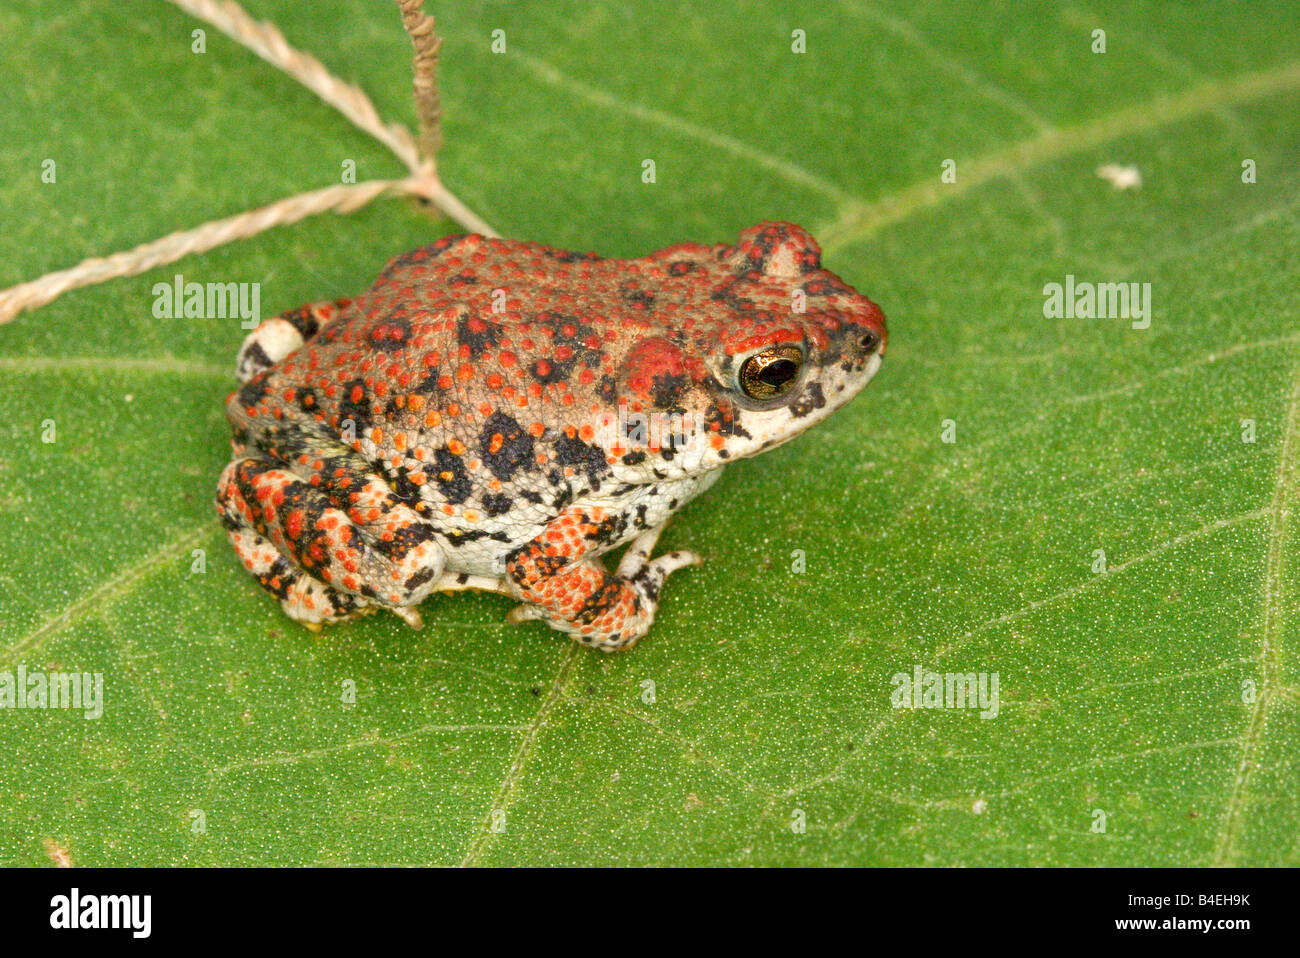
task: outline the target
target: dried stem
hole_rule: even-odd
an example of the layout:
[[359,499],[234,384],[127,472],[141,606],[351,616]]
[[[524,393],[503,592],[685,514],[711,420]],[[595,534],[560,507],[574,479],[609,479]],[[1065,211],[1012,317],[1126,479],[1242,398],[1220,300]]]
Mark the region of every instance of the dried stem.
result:
[[136,275],[157,266],[323,212],[349,213],[383,195],[412,195],[428,201],[465,228],[489,236],[499,235],[442,184],[435,171],[434,156],[441,143],[439,98],[436,81],[436,68],[441,39],[435,35],[433,19],[422,12],[423,0],[398,0],[404,25],[415,47],[414,86],[420,129],[419,145],[403,125],[384,123],[364,91],[335,77],[316,59],[292,47],[274,25],[252,19],[234,0],[169,0],[177,6],[220,29],[276,67],[288,73],[360,128],[388,147],[411,172],[409,178],[333,186],[294,196],[244,213],[187,230],[106,257],[87,259],[79,265],[0,291],[0,325],[9,322],[24,310],[37,308],[68,291],[118,277]]
[[186,255],[203,252],[233,241],[255,235],[272,226],[289,224],[309,216],[331,210],[338,213],[351,212],[387,192],[404,193],[422,192],[424,185],[413,180],[371,181],[350,185],[339,185],[295,196],[225,219],[209,222],[191,230],[172,233],[159,239],[107,257],[87,259],[75,267],[47,274],[35,280],[0,291],[0,323],[6,322],[24,310],[38,307],[71,290],[119,277],[135,275],[174,261]]
[[287,73],[345,116],[349,121],[388,147],[414,175],[420,171],[420,154],[408,130],[399,124],[387,124],[380,117],[372,102],[361,89],[334,76],[319,60],[291,46],[278,28],[268,22],[255,20],[233,0],[168,0],[173,4],[217,28],[268,62]]
[[396,0],[400,8],[404,27],[411,38],[415,49],[413,69],[414,79],[414,95],[420,126],[419,150],[425,160],[433,160],[442,145],[441,126],[441,106],[436,76],[438,56],[442,41],[435,31],[434,18],[423,13],[423,0]]

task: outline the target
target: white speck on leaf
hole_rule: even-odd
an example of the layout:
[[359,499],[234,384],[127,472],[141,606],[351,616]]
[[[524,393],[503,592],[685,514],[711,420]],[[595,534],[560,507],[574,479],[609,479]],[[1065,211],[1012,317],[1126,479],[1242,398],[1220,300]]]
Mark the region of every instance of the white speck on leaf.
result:
[[1135,189],[1141,187],[1142,181],[1139,169],[1135,165],[1123,166],[1116,164],[1105,164],[1094,170],[1097,176],[1108,181],[1118,190]]

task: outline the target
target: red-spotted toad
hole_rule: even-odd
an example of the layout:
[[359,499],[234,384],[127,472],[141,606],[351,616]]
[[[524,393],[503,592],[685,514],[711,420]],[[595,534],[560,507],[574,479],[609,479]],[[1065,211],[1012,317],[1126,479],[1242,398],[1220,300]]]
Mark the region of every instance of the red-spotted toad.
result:
[[[521,600],[509,621],[538,619],[600,650],[626,649],[650,628],[666,576],[699,560],[690,552],[649,555],[669,516],[716,481],[724,464],[780,445],[829,415],[861,390],[881,366],[887,332],[880,308],[820,265],[820,249],[803,228],[787,223],[764,223],[744,231],[736,245],[679,244],[638,259],[612,259],[473,235],[447,237],[391,261],[371,289],[355,299],[303,307],[264,322],[244,341],[237,370],[243,386],[226,402],[235,455],[219,481],[218,510],[239,558],[292,618],[313,629],[383,607],[419,627],[418,604],[432,592],[477,587]],[[630,541],[614,575],[598,557]]]

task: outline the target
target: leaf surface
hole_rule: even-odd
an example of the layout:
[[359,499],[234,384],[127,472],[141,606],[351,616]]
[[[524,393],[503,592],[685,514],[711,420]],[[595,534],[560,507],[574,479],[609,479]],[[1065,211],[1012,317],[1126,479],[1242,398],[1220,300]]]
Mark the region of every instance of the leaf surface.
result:
[[[261,283],[263,313],[364,290],[387,259],[450,229],[410,202],[384,200],[351,217],[319,217],[142,275],[75,292],[0,329],[0,668],[104,673],[105,715],[0,709],[0,862],[40,865],[65,852],[74,864],[1298,864],[1300,746],[1300,326],[1300,34],[1290,4],[996,4],[978,18],[949,3],[539,3],[431,3],[441,30],[446,143],[439,168],[453,191],[508,236],[632,256],[681,240],[724,241],[760,219],[794,219],[824,240],[826,265],[879,302],[891,319],[889,362],[862,398],[794,443],[736,467],[672,521],[663,546],[697,549],[707,564],[673,578],[648,641],[618,657],[588,652],[542,626],[506,627],[506,599],[466,595],[430,599],[421,634],[386,616],[308,637],[237,566],[212,515],[212,490],[229,453],[222,407],[242,331],[236,320],[155,320],[151,287],[173,279]],[[210,28],[206,54],[190,52],[195,22],[165,3],[17,1],[0,10],[0,286],[338,180],[347,159],[363,179],[401,176],[399,163],[297,84]],[[389,3],[256,1],[247,8],[372,95],[383,116],[411,124],[409,44]],[[1045,318],[1043,287],[1077,281],[1151,283],[1153,321]],[[895,676],[914,670],[998,673],[999,711],[892,708]],[[1094,172],[1107,163],[1139,167],[1141,189],[1117,190]],[[1091,53],[1093,29],[1106,30],[1107,52]],[[642,160],[656,161],[657,183],[641,182]]]

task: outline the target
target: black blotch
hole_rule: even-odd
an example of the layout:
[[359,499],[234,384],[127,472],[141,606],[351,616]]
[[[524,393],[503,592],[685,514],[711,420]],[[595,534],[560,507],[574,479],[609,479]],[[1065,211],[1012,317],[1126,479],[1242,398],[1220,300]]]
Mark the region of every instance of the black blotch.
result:
[[529,368],[530,373],[540,384],[547,385],[566,380],[569,372],[572,367],[572,361],[563,362],[547,359],[540,359],[534,361]]
[[680,400],[687,387],[687,377],[683,374],[661,374],[653,377],[650,389],[652,399],[659,409],[671,412],[680,412]]
[[241,404],[246,407],[254,406],[264,398],[269,391],[265,370],[240,388],[238,395]]
[[582,605],[573,615],[573,621],[584,624],[590,623],[600,617],[617,604],[622,598],[623,584],[616,579],[611,578],[586,598]]
[[530,543],[526,543],[507,553],[504,559],[507,574],[516,583],[523,583],[531,570],[536,570],[541,577],[549,577],[569,562],[564,556],[547,556]]
[[573,489],[567,485],[563,485],[559,490],[552,504],[552,508],[558,511],[563,509],[573,502],[575,497]]
[[405,581],[404,585],[407,591],[413,591],[433,578],[435,571],[431,568],[426,568],[414,574]]
[[[453,529],[442,532],[442,536],[451,547],[458,548],[466,543],[490,537],[485,530],[465,530]],[[494,534],[493,538],[498,538]]]
[[801,287],[808,296],[825,296],[835,294],[855,295],[855,291],[846,284],[834,276],[830,275],[805,282]]
[[440,371],[439,367],[432,367],[424,376],[412,391],[423,396],[431,398],[440,404],[442,399],[448,391],[439,385]]
[[[731,412],[731,417],[728,421],[721,407],[715,404],[706,409],[705,422],[711,432],[715,432],[723,436],[739,436],[743,438],[752,438],[750,433],[741,425],[739,412],[733,408]],[[717,429],[712,428],[716,423]]]
[[634,307],[643,310],[648,310],[652,308],[655,302],[655,297],[653,293],[637,285],[635,281],[629,280],[620,284],[619,290],[620,296],[625,302]]
[[389,462],[381,461],[374,463],[375,471],[382,475],[396,497],[406,503],[418,501],[420,497],[419,487],[410,480],[406,469],[394,469]]
[[582,261],[595,261],[602,258],[594,252],[577,252],[546,247],[541,247],[540,252],[544,255],[561,263],[572,263]]
[[819,382],[813,381],[808,384],[794,401],[790,403],[790,409],[793,416],[799,418],[806,416],[818,409],[823,408],[826,404],[823,392]]
[[394,315],[371,326],[369,332],[368,337],[370,344],[373,348],[382,352],[395,352],[405,349],[410,333],[410,320],[394,313]]
[[646,453],[642,450],[637,450],[626,454],[622,458],[623,463],[630,466],[637,465],[645,461],[646,457]]
[[502,331],[500,324],[469,315],[462,315],[457,322],[457,339],[459,344],[468,347],[471,357],[477,359],[490,347],[495,348],[501,339]]
[[[598,335],[590,325],[583,324],[578,317],[554,311],[547,311],[534,318],[533,325],[550,331],[547,338],[552,345],[552,352],[562,347],[568,347],[569,357],[563,360],[552,357],[544,359],[548,367],[544,374],[539,371],[542,360],[533,361],[529,371],[539,383],[548,384],[566,380],[575,366],[580,362],[593,369],[598,368],[604,355],[603,349],[589,347],[586,341]],[[565,327],[573,327],[574,335],[566,335]]]
[[372,423],[371,399],[361,378],[355,378],[342,385],[339,407],[339,416],[340,422],[351,420],[358,435]]
[[[364,485],[366,469],[358,464],[359,457],[354,458],[350,455],[324,455],[319,457],[322,462],[322,468],[315,473],[319,478],[320,488],[327,492],[332,492],[358,481],[358,485]],[[295,450],[295,455],[304,452],[317,456],[305,446],[300,450]]]
[[587,443],[575,437],[561,436],[555,443],[556,460],[562,464],[576,467],[584,470],[593,486],[598,486],[601,478],[608,474],[609,468],[605,453],[598,447]]
[[450,504],[458,504],[464,502],[469,496],[472,490],[472,485],[462,458],[453,454],[445,448],[439,448],[436,452],[433,473],[443,496]]
[[711,299],[721,303],[734,312],[749,314],[756,312],[757,308],[755,303],[752,299],[740,295],[736,288],[740,284],[751,279],[756,279],[761,275],[752,271],[743,274],[731,283],[716,290],[711,295]]
[[377,537],[372,540],[374,550],[391,559],[400,560],[421,543],[432,540],[435,535],[432,526],[413,523],[403,528],[395,529],[387,538]]
[[458,246],[468,238],[468,234],[444,236],[433,243],[422,246],[393,258],[386,265],[382,273],[385,278],[402,271],[406,268],[423,264],[442,255],[448,250]]
[[662,586],[662,579],[652,574],[650,565],[646,565],[630,578],[640,586],[640,590],[651,603],[657,602]]
[[252,365],[261,370],[274,365],[259,342],[255,341],[244,349],[241,358],[240,366]]
[[[487,420],[480,434],[480,455],[495,477],[504,482],[511,481],[518,470],[535,468],[534,440],[514,418],[500,412],[495,412]],[[502,444],[496,451],[492,450],[494,437],[499,434],[502,438]]]
[[592,532],[585,535],[586,540],[602,545],[611,545],[619,540],[626,531],[628,523],[627,517],[620,512],[610,516],[598,524]]
[[281,314],[277,318],[284,320],[294,327],[305,340],[309,339],[319,331],[319,324],[312,312],[310,306],[305,305]]
[[257,580],[262,587],[277,597],[282,599],[287,597],[291,586],[297,582],[299,577],[297,571],[282,557],[277,557],[267,572],[257,576]]
[[510,510],[512,505],[512,501],[507,495],[498,493],[490,493],[483,496],[483,505],[485,513],[489,516],[496,516],[504,514]]

